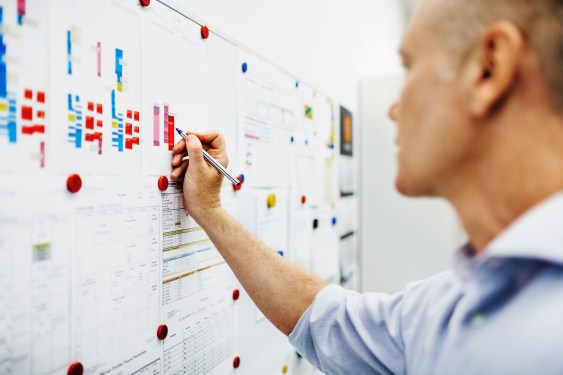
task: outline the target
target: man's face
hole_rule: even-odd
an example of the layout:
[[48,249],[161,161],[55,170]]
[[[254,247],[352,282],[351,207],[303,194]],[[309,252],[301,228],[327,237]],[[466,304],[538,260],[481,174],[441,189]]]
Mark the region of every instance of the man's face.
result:
[[432,12],[425,11],[425,3],[412,21],[401,46],[401,54],[408,73],[399,101],[390,109],[390,115],[398,127],[397,144],[399,148],[398,159],[398,174],[396,180],[397,189],[403,194],[410,196],[438,196],[444,194],[454,181],[471,153],[473,129],[464,99],[462,80],[458,77],[457,64],[448,54],[447,48],[442,45],[436,31],[432,26]]

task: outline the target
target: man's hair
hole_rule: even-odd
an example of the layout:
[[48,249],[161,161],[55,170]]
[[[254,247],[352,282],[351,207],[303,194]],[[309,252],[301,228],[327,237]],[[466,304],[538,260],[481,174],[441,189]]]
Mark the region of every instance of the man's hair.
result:
[[461,58],[468,53],[476,41],[493,22],[503,20],[510,21],[520,28],[524,36],[538,54],[540,58],[545,79],[551,94],[552,103],[559,111],[563,111],[563,0],[441,0],[436,5],[446,11],[440,25],[435,25],[445,37],[448,45]]

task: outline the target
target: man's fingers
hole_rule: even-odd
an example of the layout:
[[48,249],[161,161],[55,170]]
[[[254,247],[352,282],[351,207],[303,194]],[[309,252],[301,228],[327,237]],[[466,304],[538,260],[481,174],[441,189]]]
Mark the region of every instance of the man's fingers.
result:
[[193,134],[189,134],[188,137],[187,147],[191,165],[197,168],[201,168],[205,162],[203,156],[203,149],[202,144],[198,137]]
[[210,131],[196,132],[189,131],[185,134],[194,134],[199,138],[202,143],[210,145],[212,149],[213,148],[221,149],[225,147],[225,141],[223,136],[221,132],[216,130],[208,130]]
[[186,149],[186,144],[183,138],[180,141],[175,144],[172,150],[173,153],[183,153]]
[[178,153],[173,156],[171,164],[172,166],[177,167],[182,163],[182,159],[185,155],[185,153]]
[[170,177],[175,180],[183,177],[187,168],[188,168],[189,163],[190,162],[186,160],[185,162],[181,163],[181,165],[175,168],[173,168]]

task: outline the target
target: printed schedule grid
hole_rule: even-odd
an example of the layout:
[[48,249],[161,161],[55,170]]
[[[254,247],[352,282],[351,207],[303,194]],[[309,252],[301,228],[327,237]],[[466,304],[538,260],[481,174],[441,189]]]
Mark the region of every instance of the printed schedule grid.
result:
[[158,325],[159,301],[159,207],[151,207],[93,211],[79,214],[78,221],[81,232],[77,233],[77,315],[76,319],[77,333],[77,353],[80,359],[99,355],[120,347],[144,334],[151,332]]

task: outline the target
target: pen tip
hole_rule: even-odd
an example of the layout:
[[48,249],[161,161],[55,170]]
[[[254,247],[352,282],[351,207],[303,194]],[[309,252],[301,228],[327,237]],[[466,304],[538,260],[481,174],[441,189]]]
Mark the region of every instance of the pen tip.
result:
[[178,128],[176,128],[176,130],[180,135],[182,132],[182,130]]

